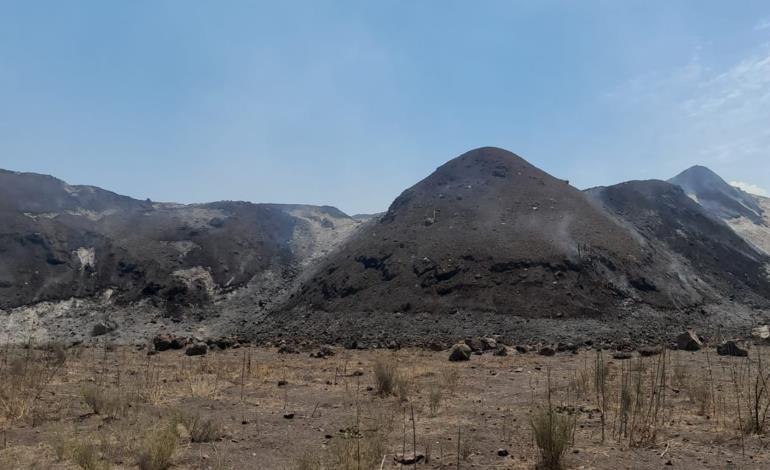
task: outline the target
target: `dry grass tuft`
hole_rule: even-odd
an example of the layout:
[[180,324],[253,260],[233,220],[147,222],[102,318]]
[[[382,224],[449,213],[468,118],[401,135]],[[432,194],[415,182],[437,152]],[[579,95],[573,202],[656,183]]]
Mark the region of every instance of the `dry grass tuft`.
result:
[[137,461],[140,470],[166,470],[172,465],[174,453],[178,443],[178,435],[175,422],[168,422],[153,430],[146,438],[143,447],[140,451]]
[[107,470],[111,468],[111,464],[100,459],[96,446],[90,442],[78,442],[73,445],[71,452],[71,458],[74,463],[84,470]]
[[199,443],[210,442],[220,439],[223,435],[222,426],[217,422],[209,418],[204,418],[198,413],[192,413],[178,412],[174,420],[183,426],[189,434],[191,442]]
[[132,402],[129,397],[121,391],[109,388],[105,388],[91,384],[87,384],[80,390],[85,403],[95,414],[113,417],[123,417],[127,415]]

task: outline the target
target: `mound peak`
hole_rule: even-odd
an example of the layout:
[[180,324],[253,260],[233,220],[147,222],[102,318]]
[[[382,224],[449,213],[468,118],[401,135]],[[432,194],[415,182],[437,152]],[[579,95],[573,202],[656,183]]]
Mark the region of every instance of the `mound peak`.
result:
[[458,310],[507,312],[528,316],[597,314],[623,298],[644,299],[652,303],[666,304],[672,294],[696,300],[674,284],[661,282],[659,287],[652,279],[658,269],[652,253],[624,226],[577,189],[539,169],[513,153],[494,147],[481,147],[449,161],[425,179],[400,194],[379,222],[368,226],[325,261],[289,304],[288,309],[305,308],[332,311],[407,311],[437,312]]
[[730,185],[716,173],[704,166],[696,165],[671,178],[669,182],[681,187],[689,197],[697,202],[713,215],[718,218],[728,220],[732,219],[745,218],[756,224],[763,224],[763,211],[760,205],[754,197],[737,188]]

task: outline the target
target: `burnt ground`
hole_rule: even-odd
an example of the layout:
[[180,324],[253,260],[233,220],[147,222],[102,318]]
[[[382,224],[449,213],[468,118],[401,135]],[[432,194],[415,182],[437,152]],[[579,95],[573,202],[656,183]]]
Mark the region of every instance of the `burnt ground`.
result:
[[[340,351],[326,359],[310,359],[306,353],[282,355],[271,349],[244,348],[188,358],[175,351],[150,357],[131,348],[92,348],[69,350],[66,363],[41,390],[31,412],[11,421],[3,417],[4,445],[0,452],[0,469],[77,469],[67,452],[78,446],[93,446],[97,464],[109,463],[115,469],[133,469],[152,432],[180,413],[194,411],[217,425],[222,434],[210,442],[191,442],[185,428],[180,428],[172,469],[298,469],[301,462],[322,462],[325,469],[357,468],[361,454],[364,468],[414,468],[395,464],[393,456],[412,453],[413,443],[429,460],[416,468],[535,469],[537,454],[531,432],[530,417],[544,402],[549,381],[555,413],[575,419],[574,442],[565,455],[566,468],[605,469],[652,469],[694,467],[708,469],[768,469],[770,454],[764,437],[742,434],[737,417],[747,402],[736,399],[736,392],[749,382],[735,382],[733,372],[746,371],[747,359],[677,351],[661,356],[616,361],[608,351],[601,354],[606,366],[606,404],[598,403],[594,384],[597,352],[590,350],[547,357],[513,352],[508,357],[474,356],[466,363],[448,363],[447,353],[416,350],[386,351]],[[663,405],[650,426],[643,425],[643,411],[629,415],[635,433],[621,431],[619,400],[622,377],[642,373],[641,409],[647,410],[653,372],[661,362],[666,365]],[[82,388],[91,386],[111,394],[121,389],[132,405],[121,415],[93,414],[82,398]],[[373,371],[375,363],[394,364],[404,386],[397,395],[379,396]],[[17,352],[5,350],[1,373],[10,374],[5,361]],[[58,461],[53,446],[63,446],[65,457]],[[602,408],[605,416],[605,436],[602,440]],[[712,398],[703,398],[703,390],[713,390]]]

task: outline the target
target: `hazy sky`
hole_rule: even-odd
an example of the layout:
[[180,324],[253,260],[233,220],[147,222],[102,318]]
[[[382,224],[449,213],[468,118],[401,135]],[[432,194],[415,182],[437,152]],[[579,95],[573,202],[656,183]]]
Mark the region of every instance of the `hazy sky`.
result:
[[770,1],[712,1],[489,1],[404,0],[352,1],[75,1],[0,0],[0,168],[52,174],[74,184],[92,184],[139,198],[185,202],[228,199],[336,205],[349,213],[383,211],[400,192],[446,161],[471,148],[488,145],[502,146],[581,188],[632,179],[667,178],[693,164],[705,164],[729,180],[755,185],[757,191],[770,190]]

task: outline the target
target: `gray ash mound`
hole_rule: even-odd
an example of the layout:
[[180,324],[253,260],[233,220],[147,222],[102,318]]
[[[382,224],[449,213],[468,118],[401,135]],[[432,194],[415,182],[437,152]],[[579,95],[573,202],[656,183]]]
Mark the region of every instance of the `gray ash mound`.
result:
[[747,193],[726,183],[723,179],[705,167],[695,166],[668,181],[681,187],[689,197],[696,201],[713,216],[725,222],[737,233],[750,243],[770,256],[770,199]]
[[50,176],[0,170],[0,308],[12,308],[41,301],[83,297],[112,292],[114,301],[120,304],[148,298],[173,311],[186,307],[206,304],[221,294],[246,285],[256,276],[269,271],[288,281],[310,260],[330,250],[336,242],[346,237],[359,223],[334,208],[326,207],[225,202],[189,205],[158,203],[137,200],[90,186],[72,186]]
[[[646,244],[670,259],[670,263],[675,266],[676,279],[669,279],[668,283],[684,281],[683,285],[703,286],[697,290],[703,295],[703,302],[718,302],[723,298],[736,299],[751,304],[766,304],[770,296],[770,280],[767,275],[768,256],[747,242],[714,214],[687,196],[682,188],[666,182],[653,180],[628,182],[604,188],[598,188],[587,191],[600,201],[604,207],[626,222],[644,239]],[[679,298],[672,297],[680,308],[687,305],[678,304]]]
[[704,166],[693,166],[668,181],[682,188],[686,194],[697,202],[708,211],[721,219],[732,219],[744,217],[755,223],[763,223],[763,210],[757,200],[751,195],[737,188],[730,185],[714,172]]
[[480,148],[452,160],[399,196],[378,222],[368,225],[323,263],[285,307],[285,311],[367,312],[495,312],[531,318],[600,316],[629,301],[665,308],[699,304],[710,288],[682,275],[669,257],[582,192],[536,168],[514,154],[497,148]]

